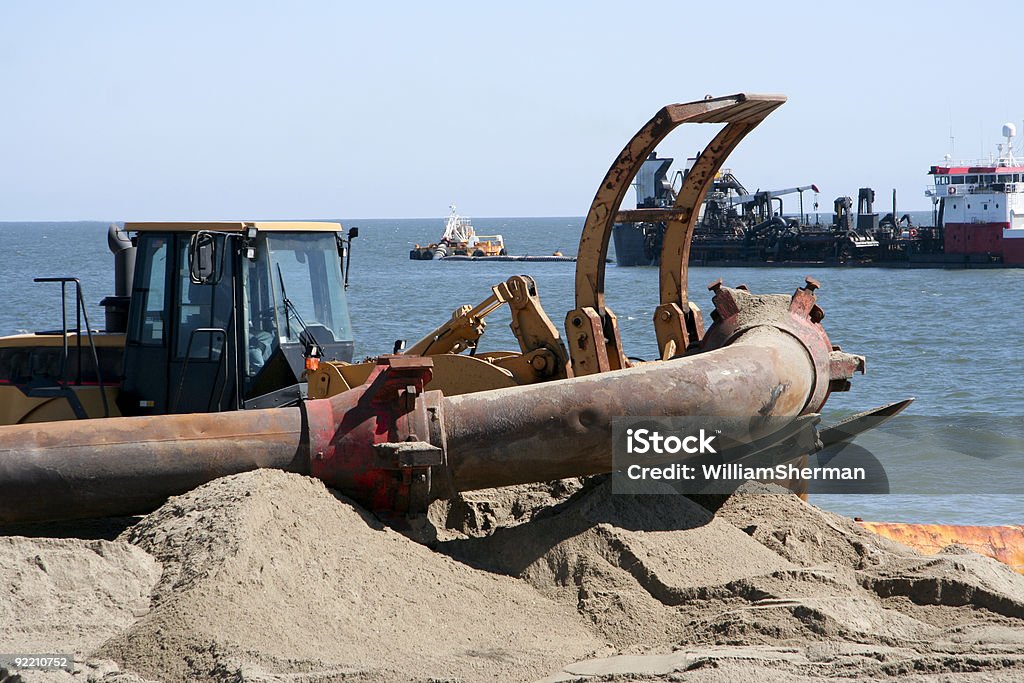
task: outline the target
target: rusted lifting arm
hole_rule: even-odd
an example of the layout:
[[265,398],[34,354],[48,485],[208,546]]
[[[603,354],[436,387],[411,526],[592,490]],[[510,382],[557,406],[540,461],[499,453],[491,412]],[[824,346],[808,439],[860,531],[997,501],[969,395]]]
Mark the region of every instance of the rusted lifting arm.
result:
[[[579,245],[576,275],[576,307],[566,318],[567,339],[575,374],[584,375],[618,369],[628,365],[621,343],[615,316],[605,303],[605,264],[613,227],[616,222],[663,221],[668,223],[662,253],[660,283],[660,304],[655,314],[655,325],[661,356],[668,357],[681,353],[704,333],[699,309],[688,301],[686,293],[687,262],[692,234],[700,203],[725,159],[744,136],[787,99],[783,95],[741,94],[664,107],[631,139],[612,165],[598,189],[587,216]],[[619,210],[630,184],[646,158],[673,129],[685,122],[727,124],[700,155],[688,175],[672,209]]]

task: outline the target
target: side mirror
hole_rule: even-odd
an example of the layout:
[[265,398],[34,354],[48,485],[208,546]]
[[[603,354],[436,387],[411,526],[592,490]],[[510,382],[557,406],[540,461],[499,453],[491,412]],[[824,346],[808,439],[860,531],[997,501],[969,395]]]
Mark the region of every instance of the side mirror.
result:
[[220,281],[222,272],[218,267],[218,243],[215,235],[207,232],[198,232],[191,237],[188,251],[190,279],[193,284],[216,284]]
[[348,230],[346,238],[338,237],[339,254],[342,259],[343,276],[344,288],[347,290],[349,286],[349,274],[351,262],[351,244],[353,239],[359,236],[359,227],[353,227]]

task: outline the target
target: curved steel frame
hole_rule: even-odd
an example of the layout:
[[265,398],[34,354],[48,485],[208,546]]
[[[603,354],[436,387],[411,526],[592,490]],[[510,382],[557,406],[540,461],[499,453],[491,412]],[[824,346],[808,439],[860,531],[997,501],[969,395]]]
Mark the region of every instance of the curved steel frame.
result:
[[[613,163],[599,187],[588,213],[579,245],[576,273],[576,307],[566,318],[567,337],[575,376],[618,369],[629,365],[623,352],[615,317],[605,301],[605,265],[613,227],[616,222],[666,222],[660,269],[660,300],[654,318],[659,348],[663,359],[681,353],[704,333],[699,309],[687,298],[687,273],[691,238],[701,202],[726,158],[744,137],[773,111],[787,101],[784,95],[740,94],[663,107],[627,144]],[[688,122],[726,124],[698,157],[688,174],[671,209],[643,209],[620,211],[621,202],[644,160],[674,128]]]

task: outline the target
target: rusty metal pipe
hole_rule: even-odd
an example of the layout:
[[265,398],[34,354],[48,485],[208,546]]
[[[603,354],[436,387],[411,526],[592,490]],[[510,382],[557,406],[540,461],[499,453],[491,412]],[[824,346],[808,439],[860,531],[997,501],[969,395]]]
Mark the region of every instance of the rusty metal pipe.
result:
[[724,349],[687,358],[647,364],[621,371],[550,383],[445,398],[442,402],[451,485],[456,492],[611,472],[612,416],[646,416],[795,417],[804,412],[815,381],[815,366],[801,341],[773,327],[757,327],[745,333]]
[[11,426],[0,428],[0,523],[83,518],[143,513],[156,508],[170,496],[180,494],[219,477],[260,468],[274,468],[303,472],[309,468],[303,415],[299,407],[226,413],[97,419]]
[[261,467],[313,474],[373,510],[396,512],[423,511],[429,501],[463,491],[611,471],[611,424],[613,416],[691,416],[792,418],[819,410],[832,384],[843,383],[864,360],[833,350],[822,328],[811,285],[790,296],[759,296],[715,285],[715,321],[695,355],[603,374],[445,398],[437,391],[423,392],[433,373],[430,357],[385,356],[363,386],[327,399],[306,401],[302,407],[226,413],[104,419],[0,428],[0,523],[144,513],[176,495],[219,477]]
[[[590,376],[450,397],[423,391],[431,376],[430,358],[399,357],[383,358],[364,387],[326,401],[306,403],[310,435],[311,473],[376,510],[404,511],[424,509],[429,501],[462,491],[610,472],[613,416],[696,416],[744,418],[725,422],[751,424],[750,418],[792,418],[819,411],[831,389],[843,389],[854,371],[863,369],[863,359],[834,349],[819,322],[823,316],[813,292],[818,283],[810,281],[792,295],[759,295],[713,283],[715,321],[691,356]],[[776,419],[774,427],[764,424],[758,438],[782,427]]]

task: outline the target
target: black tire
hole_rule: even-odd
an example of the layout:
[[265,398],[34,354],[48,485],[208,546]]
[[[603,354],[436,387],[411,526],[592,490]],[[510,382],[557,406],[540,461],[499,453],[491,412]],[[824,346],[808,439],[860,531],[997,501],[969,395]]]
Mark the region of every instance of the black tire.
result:
[[418,250],[414,249],[410,251],[409,256],[411,260],[420,260],[420,255]]
[[487,255],[483,252],[484,251],[478,249],[478,250],[474,251],[473,254],[474,257],[483,257]]
[[506,249],[502,248],[499,252],[499,256],[507,256],[508,254]]

